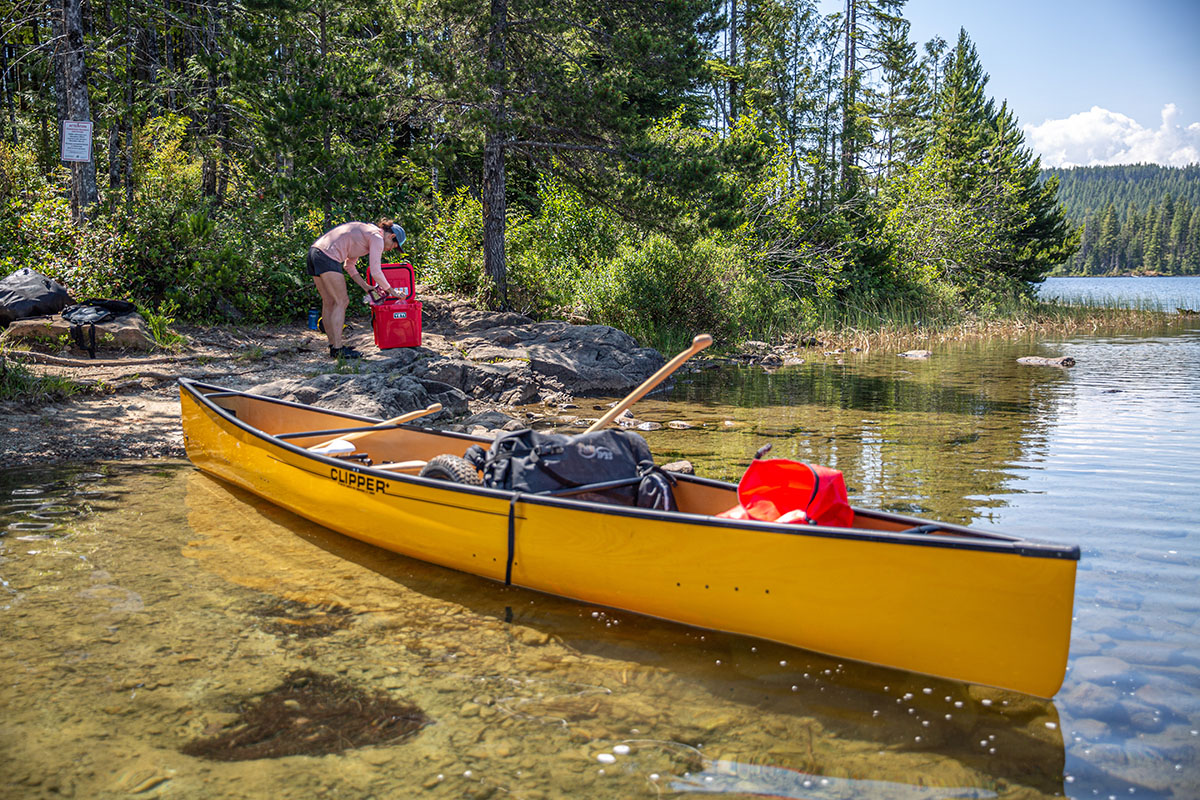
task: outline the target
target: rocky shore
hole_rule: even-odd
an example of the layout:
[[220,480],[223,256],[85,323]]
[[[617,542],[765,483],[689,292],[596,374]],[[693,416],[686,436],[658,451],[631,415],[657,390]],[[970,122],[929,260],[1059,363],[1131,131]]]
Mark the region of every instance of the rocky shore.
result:
[[[347,340],[367,355],[362,361],[342,363],[330,359],[324,335],[302,326],[181,328],[187,344],[171,354],[151,354],[132,348],[118,349],[110,338],[93,360],[61,338],[35,343],[6,333],[7,358],[38,374],[64,376],[86,390],[51,405],[11,401],[0,407],[0,469],[40,463],[183,456],[176,379],[186,377],[292,400],[386,419],[438,401],[444,409],[421,423],[462,430],[509,428],[526,423],[518,409],[540,403],[550,414],[573,408],[577,397],[619,397],[627,394],[664,364],[664,356],[615,328],[558,321],[536,322],[519,314],[486,312],[460,300],[423,293],[423,346],[383,350],[375,348],[368,318],[356,317]],[[801,361],[783,349],[752,342],[738,362],[758,362],[769,368]]]

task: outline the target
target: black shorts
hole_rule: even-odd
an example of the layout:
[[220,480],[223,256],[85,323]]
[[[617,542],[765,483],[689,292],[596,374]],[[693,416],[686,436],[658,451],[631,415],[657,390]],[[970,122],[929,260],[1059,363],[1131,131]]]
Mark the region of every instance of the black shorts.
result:
[[330,256],[323,251],[316,247],[310,247],[308,252],[306,261],[308,274],[314,277],[327,272],[335,271],[340,272],[342,269],[342,264],[336,261]]

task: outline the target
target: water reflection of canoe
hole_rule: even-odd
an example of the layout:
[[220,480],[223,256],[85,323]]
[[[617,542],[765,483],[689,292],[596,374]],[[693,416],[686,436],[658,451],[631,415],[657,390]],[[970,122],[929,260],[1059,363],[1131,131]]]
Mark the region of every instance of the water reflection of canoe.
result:
[[[180,381],[183,430],[188,456],[197,467],[309,519],[370,544],[455,569],[557,595],[708,628],[749,635],[846,658],[1050,697],[1060,688],[1067,659],[1078,548],[1045,544],[897,514],[855,508],[855,528],[784,525],[713,517],[736,503],[736,486],[699,477],[680,476],[675,491],[679,513],[525,494],[514,501],[512,492],[444,482],[314,453],[306,448],[331,438],[329,432],[373,425],[379,421],[184,380]],[[375,464],[426,461],[488,440],[403,425],[368,432],[355,443]]]

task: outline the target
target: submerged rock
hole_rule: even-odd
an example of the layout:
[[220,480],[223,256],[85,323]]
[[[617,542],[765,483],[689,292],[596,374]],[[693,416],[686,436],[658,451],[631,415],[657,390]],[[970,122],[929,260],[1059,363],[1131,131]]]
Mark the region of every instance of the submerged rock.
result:
[[410,736],[431,721],[414,705],[394,700],[385,692],[368,692],[339,679],[305,670],[290,673],[280,685],[248,704],[229,729],[215,737],[193,740],[180,749],[185,754],[220,761],[237,761],[298,755],[324,755]]

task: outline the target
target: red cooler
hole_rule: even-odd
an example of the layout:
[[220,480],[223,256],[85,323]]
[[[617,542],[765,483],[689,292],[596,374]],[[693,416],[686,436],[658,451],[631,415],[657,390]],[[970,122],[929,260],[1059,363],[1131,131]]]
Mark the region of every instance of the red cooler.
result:
[[[388,299],[372,306],[372,324],[375,342],[380,349],[403,347],[416,347],[421,345],[421,303],[415,299],[415,273],[410,263],[380,265],[390,286],[399,289],[403,296]],[[368,283],[374,284],[368,270]]]

